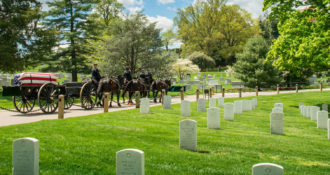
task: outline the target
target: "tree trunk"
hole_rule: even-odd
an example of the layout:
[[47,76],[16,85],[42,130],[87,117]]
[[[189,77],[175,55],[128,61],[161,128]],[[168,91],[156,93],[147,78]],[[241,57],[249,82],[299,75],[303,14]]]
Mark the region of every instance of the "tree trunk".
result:
[[[72,35],[70,36],[70,40],[71,44],[70,42],[72,48],[71,53],[71,60],[73,68],[72,73],[72,82],[77,82],[77,64],[76,57],[75,46],[74,48],[75,42],[73,37]],[[74,28],[73,13],[73,9],[72,4],[71,2],[70,15],[71,19],[70,30],[71,34],[74,32]]]

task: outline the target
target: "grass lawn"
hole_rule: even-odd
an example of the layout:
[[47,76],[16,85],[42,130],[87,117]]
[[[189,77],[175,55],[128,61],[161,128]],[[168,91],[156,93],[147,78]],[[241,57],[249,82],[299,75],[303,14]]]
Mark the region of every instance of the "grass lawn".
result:
[[[330,171],[330,142],[327,138],[327,130],[317,129],[315,122],[299,114],[298,102],[303,102],[307,105],[320,105],[324,103],[330,104],[330,92],[312,92],[308,93],[286,94],[275,96],[259,96],[257,110],[246,112],[240,115],[235,115],[235,121],[223,121],[223,112],[221,108],[221,130],[215,130],[207,129],[206,113],[198,113],[196,103],[192,103],[192,116],[188,118],[197,120],[198,127],[198,153],[179,149],[179,121],[188,117],[180,117],[180,105],[173,105],[171,110],[163,110],[160,106],[151,108],[150,114],[142,115],[137,109],[59,120],[50,120],[0,128],[0,164],[1,174],[11,174],[12,164],[12,140],[23,137],[33,137],[40,140],[40,174],[115,174],[115,156],[117,151],[128,148],[135,148],[145,151],[145,168],[146,174],[154,175],[161,174],[178,175],[199,174],[212,175],[226,174],[230,175],[237,174],[247,175],[252,173],[251,166],[257,163],[268,162],[283,165],[285,174],[307,175],[327,175]],[[284,103],[285,123],[284,135],[270,135],[269,116],[274,103],[279,100]],[[225,99],[225,102],[231,102],[237,99]]]

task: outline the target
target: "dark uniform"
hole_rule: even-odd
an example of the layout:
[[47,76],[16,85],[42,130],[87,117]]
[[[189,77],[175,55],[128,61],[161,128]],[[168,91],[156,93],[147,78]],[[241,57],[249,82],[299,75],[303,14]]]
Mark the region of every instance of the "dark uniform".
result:
[[149,71],[146,76],[148,78],[151,80],[153,80],[152,75]]
[[98,82],[101,80],[101,76],[98,69],[97,68],[93,68],[92,73],[92,79]]
[[128,70],[127,69],[124,73],[124,77],[127,81],[131,81],[132,79],[131,72]]
[[141,80],[142,79],[145,79],[146,77],[146,75],[143,71],[140,75]]

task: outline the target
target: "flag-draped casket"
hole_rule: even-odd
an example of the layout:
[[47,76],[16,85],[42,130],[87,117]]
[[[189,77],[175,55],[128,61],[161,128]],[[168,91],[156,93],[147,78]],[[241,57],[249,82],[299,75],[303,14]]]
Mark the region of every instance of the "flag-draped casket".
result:
[[20,84],[25,85],[42,85],[46,83],[50,83],[57,84],[57,78],[56,74],[46,73],[22,73],[19,78],[19,80]]

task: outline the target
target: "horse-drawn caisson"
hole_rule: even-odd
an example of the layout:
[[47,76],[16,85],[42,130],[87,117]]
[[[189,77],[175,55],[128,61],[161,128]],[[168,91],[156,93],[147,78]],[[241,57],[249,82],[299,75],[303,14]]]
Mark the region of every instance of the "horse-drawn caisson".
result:
[[3,86],[3,96],[12,96],[13,105],[18,112],[25,113],[31,112],[37,103],[41,111],[45,113],[51,113],[55,112],[58,106],[58,96],[62,94],[65,96],[65,109],[70,109],[74,102],[74,98],[80,98],[81,102],[81,106],[86,109],[93,109],[97,102],[96,93],[96,89],[91,81],[80,82],[76,82],[61,84],[57,83],[57,79],[56,74],[42,73],[21,73],[17,78],[17,84],[13,86]]
[[[118,106],[121,106],[119,101],[121,92],[125,104],[125,95],[127,91],[129,94],[129,104],[132,103],[132,96],[136,91],[140,92],[140,96],[143,97],[149,96],[149,92],[153,92],[154,102],[157,102],[156,98],[159,92],[165,90],[166,94],[171,85],[170,81],[155,80],[151,82],[149,78],[141,79],[133,79],[128,81],[122,76],[106,78],[101,78],[99,82],[96,82],[91,79],[85,80],[81,82],[73,82],[61,84],[58,83],[56,74],[46,73],[22,73],[17,76],[16,85],[12,86],[3,86],[3,96],[12,96],[13,105],[18,112],[24,113],[33,112],[34,106],[38,105],[41,111],[45,113],[52,113],[56,111],[58,107],[58,103],[59,95],[64,95],[64,108],[68,109],[72,107],[75,101],[75,98],[79,98],[81,103],[81,107],[88,110],[92,109],[98,105],[103,106],[104,92],[111,92],[110,108],[112,105],[113,94],[117,94],[117,102]],[[159,101],[161,101],[161,96]]]

